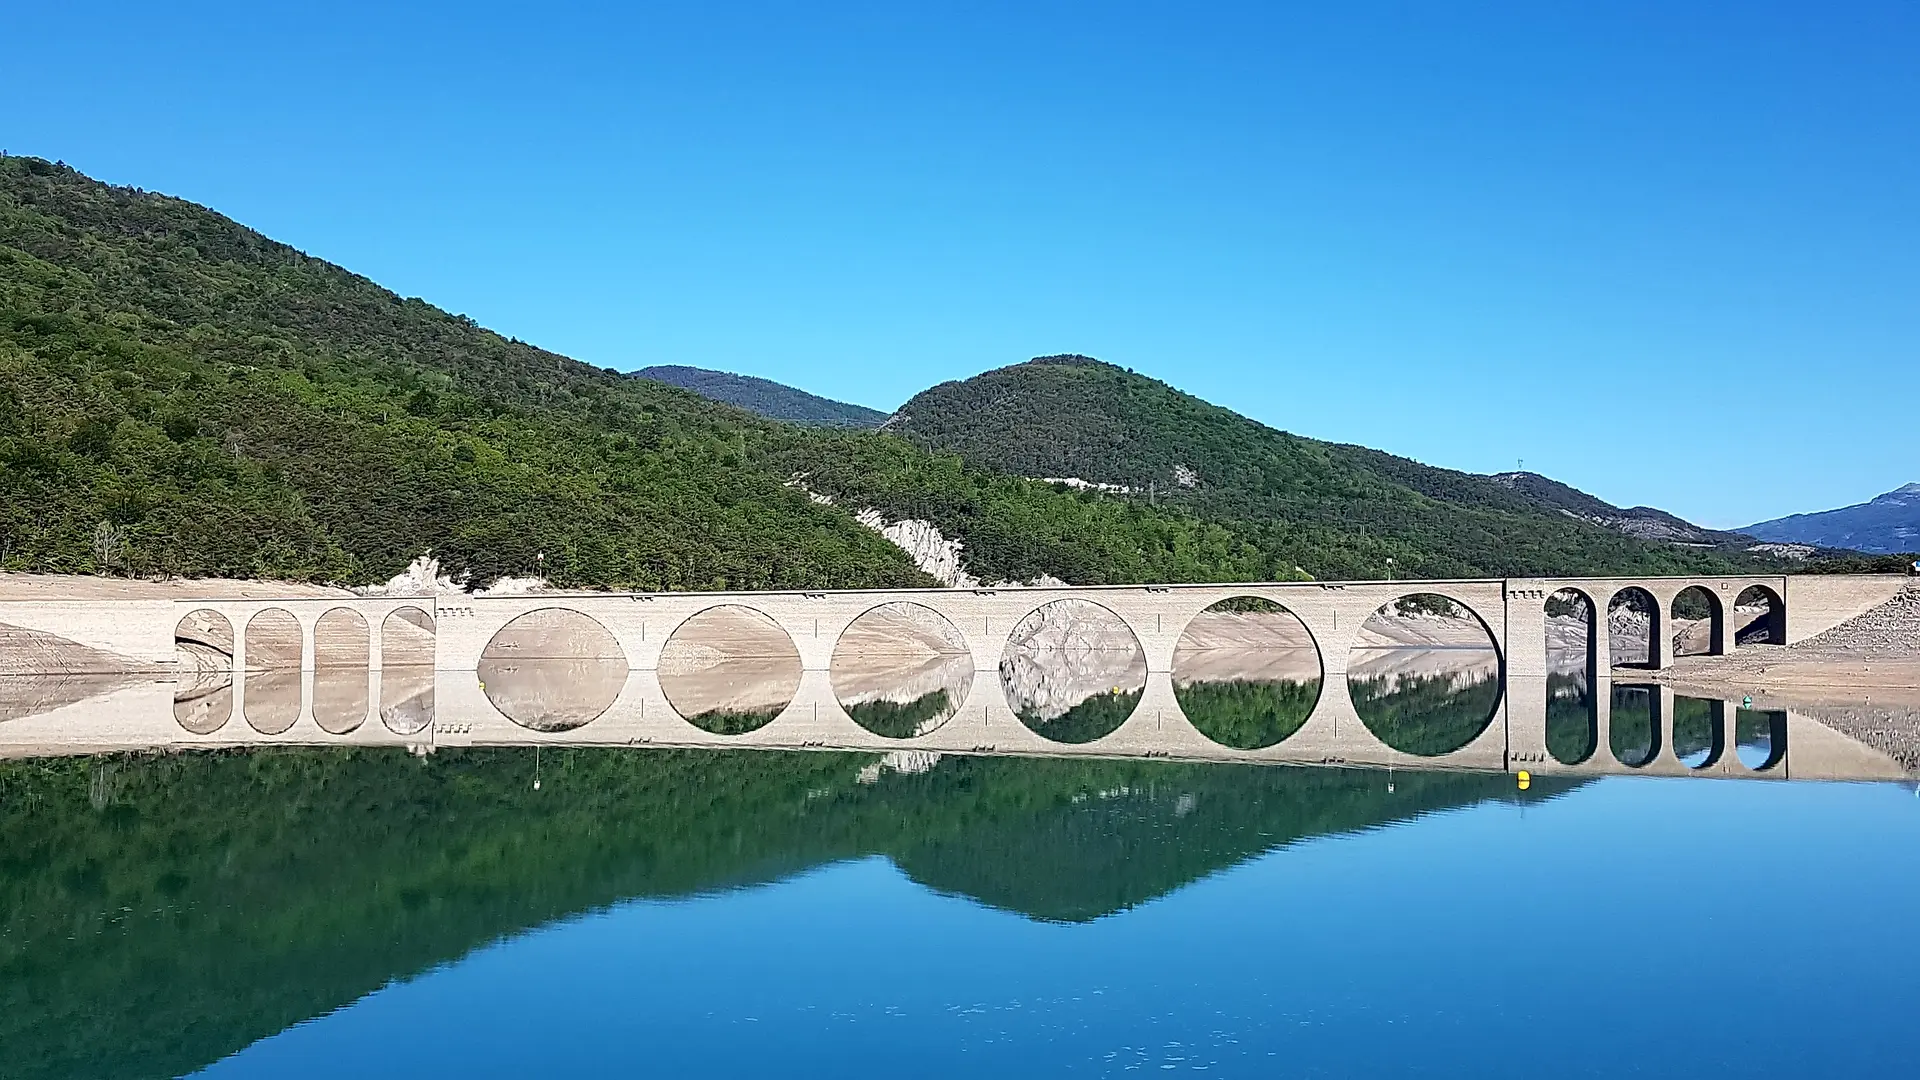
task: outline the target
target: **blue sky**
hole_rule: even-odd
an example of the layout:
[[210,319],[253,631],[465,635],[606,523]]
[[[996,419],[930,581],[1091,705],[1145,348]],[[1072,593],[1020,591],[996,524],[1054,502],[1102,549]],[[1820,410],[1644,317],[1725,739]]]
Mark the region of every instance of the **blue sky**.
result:
[[924,386],[1046,353],[1079,351],[1140,370],[1278,427],[1479,472],[1525,465],[1620,503],[1652,503],[1717,526],[1854,502],[1920,477],[1920,62],[1920,4],[1894,3],[1028,3],[731,3],[442,7],[39,4],[9,10],[0,148],[58,158],[103,179],[192,198],[319,256],[520,338],[608,367],[680,362],[765,376],[886,409]]

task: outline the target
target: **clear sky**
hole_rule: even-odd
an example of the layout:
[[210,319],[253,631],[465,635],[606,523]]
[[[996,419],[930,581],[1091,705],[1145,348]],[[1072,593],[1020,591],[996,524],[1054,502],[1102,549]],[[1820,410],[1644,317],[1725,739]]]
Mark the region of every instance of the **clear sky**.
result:
[[385,5],[19,4],[6,12],[0,148],[60,159],[103,179],[192,198],[305,250],[519,338],[607,367],[683,363],[766,376],[834,397],[891,409],[921,387],[1045,353],[1077,351],[1131,367],[1276,426],[1478,472],[1525,465],[1620,503],[1650,503],[1717,526],[1859,501],[1920,476],[1920,3],[1894,2],[1293,3],[709,3],[573,6],[568,4],[390,9]]

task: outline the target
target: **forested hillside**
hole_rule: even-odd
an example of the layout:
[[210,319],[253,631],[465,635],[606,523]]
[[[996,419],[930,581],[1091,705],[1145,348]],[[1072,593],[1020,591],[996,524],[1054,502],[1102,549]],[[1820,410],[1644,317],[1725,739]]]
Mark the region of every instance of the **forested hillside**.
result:
[[1119,497],[1185,508],[1209,520],[1230,525],[1264,549],[1290,544],[1318,576],[1378,577],[1390,557],[1401,574],[1432,577],[1563,572],[1685,572],[1761,562],[1753,557],[1644,542],[1547,507],[1488,477],[1431,467],[1367,448],[1323,442],[1279,431],[1130,371],[1085,357],[1045,357],[924,390],[901,407],[886,428],[929,450],[956,453],[978,466],[1031,477],[1069,478],[1129,489]]
[[[178,199],[98,183],[60,164],[0,157],[0,569],[89,573],[215,575],[363,582],[386,579],[426,548],[477,581],[540,569],[559,586],[658,589],[933,585],[902,552],[856,521],[852,510],[921,508],[969,543],[969,557],[987,577],[1054,575],[1078,582],[1268,576],[1275,560],[1243,538],[1175,510],[1145,511],[973,469],[892,438],[813,431],[775,423],[658,382],[622,376],[508,339],[264,237],[209,210]],[[796,475],[840,503],[824,506],[793,481]]]
[[687,389],[713,400],[743,408],[770,419],[813,426],[858,429],[877,428],[889,415],[882,411],[822,397],[767,379],[681,365],[660,365],[643,368],[631,373],[636,377],[654,380]]
[[[1491,481],[1273,431],[1164,386],[1094,362],[1022,365],[920,394],[888,434],[783,425],[656,381],[619,375],[506,338],[286,246],[191,202],[97,182],[55,162],[0,157],[0,569],[136,575],[218,575],[361,583],[386,579],[426,549],[477,581],[540,570],[558,586],[669,589],[878,587],[933,584],[901,551],[855,519],[859,510],[929,521],[964,544],[968,569],[986,581],[1056,577],[1074,583],[1380,576],[1390,557],[1403,575],[1654,571],[1726,565],[1726,557],[1640,543],[1540,509]],[[1021,479],[1021,473],[1155,486],[1152,498],[1114,495]]]

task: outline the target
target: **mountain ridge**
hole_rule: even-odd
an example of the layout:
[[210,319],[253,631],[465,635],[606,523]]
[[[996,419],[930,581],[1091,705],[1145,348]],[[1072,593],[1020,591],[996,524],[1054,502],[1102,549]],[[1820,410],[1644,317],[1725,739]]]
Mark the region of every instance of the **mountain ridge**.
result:
[[[556,587],[640,590],[893,587],[934,582],[870,523],[925,522],[962,546],[967,570],[981,581],[1061,580],[1072,584],[1711,571],[1778,563],[1648,544],[1545,509],[1491,480],[1370,450],[1301,438],[1089,357],[1051,357],[927,389],[877,432],[784,424],[676,387],[540,350],[388,289],[185,200],[101,183],[43,159],[9,157],[0,166],[0,569],[140,576],[210,576],[352,583],[386,581],[430,548],[449,574],[483,581],[541,571]],[[1007,375],[1063,381],[1060,398],[972,398]],[[1144,499],[1044,481],[1043,477],[1104,479],[1145,489]]]
[[629,372],[631,376],[666,383],[723,403],[746,409],[769,419],[805,425],[855,429],[869,429],[881,427],[891,414],[864,406],[835,400],[765,378],[685,365],[655,365]]
[[1528,575],[1573,562],[1648,573],[1777,564],[1759,556],[1650,543],[1542,503],[1539,497],[1484,476],[1430,466],[1370,448],[1311,439],[1270,427],[1162,382],[1086,356],[1071,354],[1037,358],[931,387],[904,403],[884,428],[937,453],[954,453],[975,464],[1023,476],[1065,478],[1115,488],[1267,535],[1298,537],[1340,549],[1340,577],[1375,577],[1390,569],[1406,576]]
[[1861,503],[1828,510],[1789,515],[1743,527],[1740,531],[1768,541],[1815,544],[1884,555],[1920,552],[1920,483],[1909,483]]

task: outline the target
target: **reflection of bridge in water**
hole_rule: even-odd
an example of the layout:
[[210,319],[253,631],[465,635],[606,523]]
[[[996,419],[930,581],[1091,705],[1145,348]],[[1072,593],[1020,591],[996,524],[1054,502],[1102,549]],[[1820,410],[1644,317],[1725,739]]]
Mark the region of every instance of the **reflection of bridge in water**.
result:
[[[1547,597],[1572,589],[1603,614],[1615,596],[1637,589],[1655,600],[1650,663],[1662,667],[1672,656],[1662,619],[1685,590],[1703,597],[1712,653],[1737,649],[1735,598],[1758,590],[1768,598],[1774,641],[1801,641],[1878,604],[1900,589],[1903,579],[1788,577],[1560,579],[728,594],[541,595],[505,597],[0,603],[0,625],[110,661],[24,677],[32,687],[1,715],[0,753],[15,755],[161,747],[274,745],[597,745],[805,748],[1513,770],[1575,775],[1632,774],[1874,779],[1906,776],[1892,759],[1796,713],[1748,713],[1729,701],[1695,705],[1657,686],[1623,697],[1624,673],[1609,675],[1607,618],[1589,619],[1584,730],[1550,754]],[[1462,607],[1484,628],[1496,652],[1500,692],[1487,723],[1455,750],[1428,756],[1394,749],[1367,725],[1348,684],[1370,615],[1412,594],[1434,594]],[[1298,729],[1272,746],[1240,750],[1202,735],[1177,698],[1174,653],[1196,617],[1222,603],[1250,599],[1284,607],[1303,627],[1324,676]],[[1139,657],[1134,687],[1113,686],[1114,726],[1081,743],[1052,740],[1008,691],[1014,651],[1039,610],[1066,599],[1102,613]],[[862,615],[901,604],[926,612],[974,677],[960,680],[940,722],[882,736],[856,722],[834,687],[834,651]],[[674,644],[676,631],[717,609],[742,610],[767,628],[772,646],[731,658],[787,672],[783,692],[764,702],[728,702],[726,644]],[[721,689],[707,725],[673,687],[693,668]],[[1071,628],[1050,649],[1096,653],[1109,645]],[[1737,751],[1741,730],[1764,732],[1766,751],[1750,762]]]

